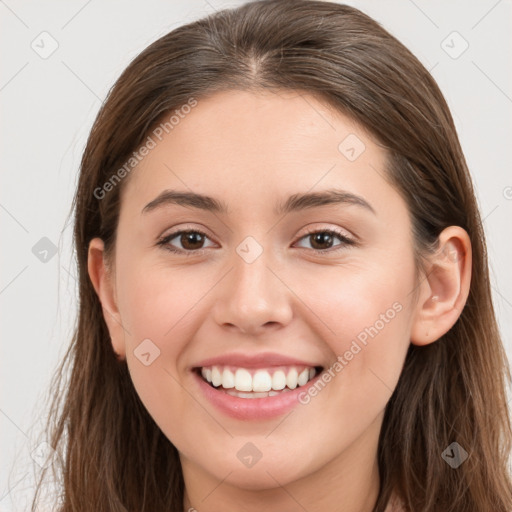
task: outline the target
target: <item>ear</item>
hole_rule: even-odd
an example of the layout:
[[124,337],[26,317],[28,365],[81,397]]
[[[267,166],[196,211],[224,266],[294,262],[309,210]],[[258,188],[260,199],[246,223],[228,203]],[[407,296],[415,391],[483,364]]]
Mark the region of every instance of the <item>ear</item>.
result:
[[470,239],[466,231],[458,226],[449,226],[439,236],[439,249],[435,254],[429,257],[425,275],[420,285],[419,299],[416,305],[416,311],[411,332],[411,343],[420,346],[434,342],[451,329],[459,317],[465,305],[470,289],[472,261],[471,244]]
[[121,321],[121,317],[118,309],[115,286],[115,274],[112,268],[111,269],[106,260],[103,241],[99,238],[95,238],[90,241],[88,252],[88,272],[92,283],[102,305],[103,315],[109,331],[114,351],[118,356],[118,359],[126,359],[123,327]]

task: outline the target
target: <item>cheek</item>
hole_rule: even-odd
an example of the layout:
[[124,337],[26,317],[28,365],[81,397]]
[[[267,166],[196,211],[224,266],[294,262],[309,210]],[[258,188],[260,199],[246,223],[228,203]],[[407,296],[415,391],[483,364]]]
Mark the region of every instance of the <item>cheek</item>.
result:
[[332,268],[327,275],[319,273],[309,273],[296,282],[298,295],[302,298],[308,307],[301,310],[306,318],[302,318],[307,328],[316,325],[315,335],[331,350],[332,364],[313,390],[301,397],[301,408],[296,418],[288,424],[290,439],[300,436],[304,421],[308,421],[308,428],[317,434],[314,448],[320,455],[319,460],[327,458],[332,451],[342,450],[381,415],[398,381],[409,344],[410,311],[408,297],[413,281],[413,267],[404,263],[400,272],[394,267],[369,269],[357,272],[352,269]]
[[126,268],[119,272],[118,285],[119,308],[124,328],[126,356],[131,377],[138,394],[148,411],[159,425],[171,424],[170,408],[181,410],[187,400],[180,381],[181,369],[178,365],[189,341],[194,337],[191,328],[191,321],[197,322],[197,313],[195,308],[204,294],[205,280],[199,277],[191,279],[193,274],[148,266],[135,269]]
[[153,340],[162,350],[176,352],[181,348],[180,344],[183,334],[196,314],[195,308],[199,303],[209,287],[208,282],[213,280],[199,272],[181,271],[177,269],[167,269],[156,267],[141,267],[133,271],[125,273],[119,280],[119,306],[122,318],[130,333],[128,337],[131,343],[136,345],[146,338]]
[[[332,380],[337,383],[332,388],[342,385],[346,389],[352,389],[351,397],[367,401],[377,396],[384,400],[389,397],[398,380],[410,341],[409,335],[411,314],[410,305],[410,294],[414,281],[414,266],[409,262],[390,259],[394,263],[386,266],[376,264],[363,269],[337,267],[304,275],[296,284],[299,295],[311,310],[309,324],[318,326],[318,336],[329,348],[332,355],[332,363],[339,362],[334,373],[344,377]],[[337,395],[337,399],[351,399],[345,395]],[[374,392],[379,389],[383,390],[382,395]]]

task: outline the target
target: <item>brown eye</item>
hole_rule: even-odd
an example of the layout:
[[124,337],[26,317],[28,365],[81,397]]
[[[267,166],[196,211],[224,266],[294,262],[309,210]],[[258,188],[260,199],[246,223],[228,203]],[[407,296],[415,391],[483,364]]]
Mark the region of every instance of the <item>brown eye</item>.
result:
[[204,235],[200,233],[196,232],[184,232],[179,236],[179,240],[183,247],[186,249],[192,250],[202,248],[200,247],[204,242]]
[[[208,238],[206,234],[197,230],[181,230],[167,235],[157,242],[160,245],[172,252],[181,253],[186,253],[192,255],[196,251],[202,251],[204,242]],[[182,245],[177,247],[170,242],[176,240],[178,244]]]
[[[355,245],[355,242],[341,233],[334,230],[324,229],[322,230],[312,231],[301,238],[301,240],[309,240],[311,245],[311,249],[320,252],[326,252],[334,246],[336,248],[333,252],[342,249],[346,246]],[[333,246],[335,239],[339,239],[341,243],[334,245]]]
[[332,234],[325,232],[321,232],[309,235],[312,244],[313,249],[327,249],[332,247],[334,238]]

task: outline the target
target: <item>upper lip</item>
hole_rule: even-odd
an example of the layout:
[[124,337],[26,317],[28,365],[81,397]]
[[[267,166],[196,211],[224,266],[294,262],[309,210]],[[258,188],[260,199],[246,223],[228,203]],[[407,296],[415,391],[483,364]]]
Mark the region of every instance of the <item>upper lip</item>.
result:
[[216,365],[218,366],[227,365],[245,368],[261,368],[273,366],[306,366],[311,367],[322,366],[319,364],[310,362],[287,356],[282,354],[266,352],[251,355],[238,353],[229,353],[203,360],[193,366],[196,368],[207,367]]

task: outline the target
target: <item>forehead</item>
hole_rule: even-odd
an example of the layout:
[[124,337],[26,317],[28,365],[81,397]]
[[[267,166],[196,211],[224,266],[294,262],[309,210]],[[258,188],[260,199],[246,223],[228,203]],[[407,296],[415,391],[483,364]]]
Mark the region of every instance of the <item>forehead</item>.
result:
[[341,188],[366,197],[378,205],[383,202],[382,193],[393,194],[393,190],[384,178],[386,153],[360,125],[307,93],[297,91],[267,92],[224,91],[199,100],[194,107],[180,112],[166,128],[150,134],[155,144],[134,170],[127,185],[123,201],[137,206],[139,211],[165,189],[186,190],[224,199],[235,211],[243,207],[262,207],[264,203],[274,211],[277,200],[295,193],[333,188]]

